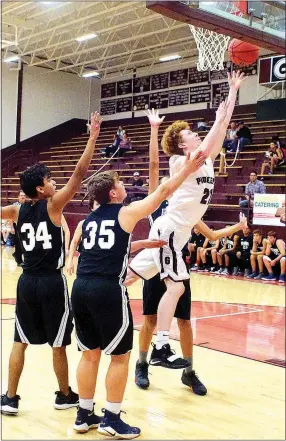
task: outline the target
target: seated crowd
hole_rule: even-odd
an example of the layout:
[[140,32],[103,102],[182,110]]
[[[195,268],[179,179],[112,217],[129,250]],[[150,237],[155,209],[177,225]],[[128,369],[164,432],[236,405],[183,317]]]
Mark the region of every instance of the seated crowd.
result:
[[226,237],[220,240],[215,241],[211,241],[204,237],[198,230],[194,229],[188,245],[190,256],[191,271],[208,272],[219,275],[230,276],[228,275],[237,276],[242,275],[248,278],[258,280],[276,281],[278,279],[280,283],[285,283],[285,242],[281,239],[277,239],[277,235],[275,231],[268,231],[267,238],[263,238],[261,230],[257,229],[252,232],[248,227],[241,234],[237,233],[230,237]]

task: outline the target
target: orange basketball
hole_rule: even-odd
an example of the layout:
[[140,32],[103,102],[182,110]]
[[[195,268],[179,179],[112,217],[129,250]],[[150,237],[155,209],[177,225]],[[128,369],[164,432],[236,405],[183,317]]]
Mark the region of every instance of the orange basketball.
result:
[[250,43],[241,41],[242,40],[234,39],[230,43],[228,50],[230,59],[237,65],[244,66],[248,66],[254,63],[258,59],[259,55],[259,47]]

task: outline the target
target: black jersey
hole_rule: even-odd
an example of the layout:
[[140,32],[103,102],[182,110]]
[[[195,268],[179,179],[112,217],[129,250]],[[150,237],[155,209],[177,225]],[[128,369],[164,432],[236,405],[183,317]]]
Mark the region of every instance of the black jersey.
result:
[[247,237],[243,236],[242,235],[239,239],[238,247],[240,251],[245,252],[250,252],[253,246],[253,238],[252,234],[249,234]]
[[152,214],[148,216],[150,226],[151,228],[156,219],[162,216],[166,213],[166,208],[167,208],[169,204],[168,200],[164,200],[157,210],[152,213]]
[[89,215],[84,222],[82,228],[82,240],[81,253],[77,269],[77,276],[84,276],[115,277],[123,278],[125,277],[130,249],[131,235],[123,230],[120,225],[118,219],[119,212],[123,205],[121,204],[103,204]]
[[223,248],[225,244],[225,239],[226,241],[225,237],[224,237],[220,239],[219,246],[219,250]]
[[47,209],[47,200],[39,200],[35,203],[27,202],[21,205],[17,225],[17,230],[21,245],[24,258],[23,269],[31,271],[54,270],[63,268],[65,260],[63,228],[54,224],[49,217]]
[[263,243],[264,239],[262,239],[260,244],[257,243],[257,248],[256,246],[257,251],[255,252],[262,252],[263,250]]
[[189,243],[191,243],[197,246],[198,247],[202,247],[204,243],[205,239],[205,235],[204,237],[201,233],[197,235],[196,233],[193,233],[190,239]]
[[271,243],[271,255],[276,257],[280,256],[281,253],[277,246],[277,242],[275,239],[275,243],[272,245]]
[[215,247],[216,245],[216,240],[209,240],[207,246],[207,247],[211,248],[209,247]]
[[231,237],[227,237],[226,240],[226,249],[228,250],[233,248],[234,244],[234,238],[236,234],[233,234]]

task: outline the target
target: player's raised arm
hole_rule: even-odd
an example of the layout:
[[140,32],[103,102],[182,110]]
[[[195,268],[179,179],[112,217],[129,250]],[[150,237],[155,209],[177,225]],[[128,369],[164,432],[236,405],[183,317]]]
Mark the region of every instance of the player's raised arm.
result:
[[127,232],[132,232],[137,222],[155,211],[163,201],[169,198],[172,194],[184,181],[188,176],[200,168],[204,163],[206,159],[206,155],[198,151],[194,158],[190,161],[190,154],[186,157],[184,165],[181,170],[176,173],[166,182],[162,184],[151,194],[144,199],[140,201],[133,202],[128,206],[121,209],[119,216],[119,221],[122,228]]
[[228,72],[229,92],[228,97],[226,101],[221,103],[216,113],[216,119],[212,127],[200,146],[200,150],[204,151],[209,157],[214,161],[217,156],[221,150],[223,142],[225,137],[226,131],[232,116],[236,100],[237,93],[243,82],[246,78],[243,73],[241,75],[239,71],[237,72],[233,72],[231,76]]
[[89,139],[85,148],[84,152],[79,160],[73,173],[66,185],[54,195],[51,199],[49,211],[57,211],[62,210],[65,205],[70,201],[77,191],[80,186],[82,181],[85,176],[93,156],[96,140],[98,136],[100,131],[100,127],[102,120],[97,112],[96,112],[91,115],[91,123],[92,124],[88,125],[90,133]]
[[149,150],[149,189],[148,193],[149,195],[155,191],[159,185],[159,155],[158,136],[159,128],[160,124],[165,120],[165,116],[160,118],[158,110],[151,109],[153,110],[149,110],[145,113],[149,120],[151,128],[151,132]]
[[214,231],[209,228],[203,221],[200,221],[193,227],[199,230],[205,237],[211,240],[217,240],[222,238],[226,236],[230,236],[238,231],[242,230],[247,227],[247,218],[242,214],[240,214],[240,222],[232,226],[221,229]]

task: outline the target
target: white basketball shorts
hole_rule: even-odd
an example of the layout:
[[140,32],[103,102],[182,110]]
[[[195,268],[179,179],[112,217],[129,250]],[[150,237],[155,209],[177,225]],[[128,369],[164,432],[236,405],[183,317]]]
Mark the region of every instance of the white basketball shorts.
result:
[[131,262],[129,266],[132,271],[143,279],[148,280],[155,276],[159,271],[161,280],[168,278],[174,281],[178,282],[189,279],[189,275],[184,261],[182,257],[182,249],[189,239],[191,231],[191,227],[181,228],[176,230],[172,224],[168,223],[166,216],[162,216],[155,221],[149,233],[149,239],[163,240],[168,243],[163,248],[145,249],[138,254]]

